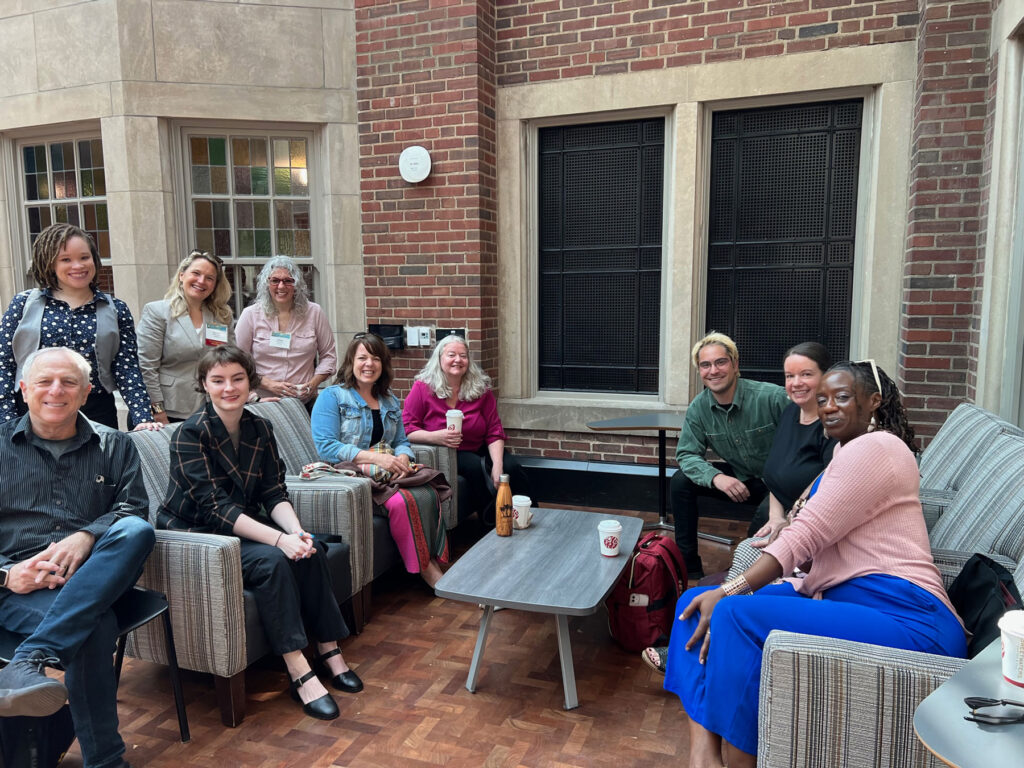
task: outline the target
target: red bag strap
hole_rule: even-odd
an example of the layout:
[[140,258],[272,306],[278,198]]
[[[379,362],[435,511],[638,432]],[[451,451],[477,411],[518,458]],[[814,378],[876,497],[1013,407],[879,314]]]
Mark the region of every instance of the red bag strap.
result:
[[684,574],[682,558],[674,541],[670,540],[655,531],[645,536],[638,546],[660,558],[671,574],[678,598],[682,593],[684,581]]

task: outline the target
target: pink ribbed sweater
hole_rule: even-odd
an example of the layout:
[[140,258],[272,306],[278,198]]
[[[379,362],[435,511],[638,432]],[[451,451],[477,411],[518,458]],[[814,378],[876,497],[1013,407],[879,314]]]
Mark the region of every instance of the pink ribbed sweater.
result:
[[779,561],[785,573],[813,558],[813,566],[805,578],[791,580],[798,592],[811,596],[853,578],[870,574],[887,574],[903,578],[921,587],[937,597],[953,611],[932,556],[919,498],[919,472],[914,456],[901,439],[888,432],[876,431],[861,436],[836,449],[817,491],[793,523],[765,550]]

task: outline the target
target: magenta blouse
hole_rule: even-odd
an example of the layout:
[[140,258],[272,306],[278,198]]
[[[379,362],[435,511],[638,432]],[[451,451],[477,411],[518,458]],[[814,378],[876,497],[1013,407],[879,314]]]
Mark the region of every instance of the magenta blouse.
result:
[[[473,401],[457,401],[455,408],[463,412],[462,442],[458,450],[477,451],[484,446],[506,438],[498,415],[496,398],[489,388],[481,397]],[[448,406],[444,399],[436,397],[423,381],[415,381],[403,407],[403,421],[407,435],[415,430],[433,431],[445,429]]]

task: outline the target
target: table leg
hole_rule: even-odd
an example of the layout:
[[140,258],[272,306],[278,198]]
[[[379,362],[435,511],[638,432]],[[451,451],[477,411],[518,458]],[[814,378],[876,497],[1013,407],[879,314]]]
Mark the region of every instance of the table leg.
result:
[[566,710],[578,708],[578,700],[575,680],[571,646],[571,639],[568,627],[568,616],[561,614],[555,615],[559,654],[562,674],[565,705]]
[[643,526],[643,530],[661,530],[674,531],[674,526],[667,522],[666,475],[667,456],[666,445],[666,430],[659,430],[658,458],[659,462],[658,471],[658,503],[659,519],[657,523],[648,523]]
[[478,636],[467,679],[466,688],[471,692],[475,692],[480,660],[483,652],[489,627],[494,611],[494,607],[488,604],[484,609],[481,621]]

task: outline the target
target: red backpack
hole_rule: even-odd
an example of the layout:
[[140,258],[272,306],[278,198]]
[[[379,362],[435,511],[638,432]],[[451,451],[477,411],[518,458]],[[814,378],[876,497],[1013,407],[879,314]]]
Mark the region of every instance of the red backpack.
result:
[[606,601],[609,618],[609,632],[621,647],[628,651],[639,651],[648,646],[662,646],[667,644],[674,618],[676,602],[686,588],[686,572],[680,551],[672,538],[652,531],[639,541],[630,557],[630,561]]

